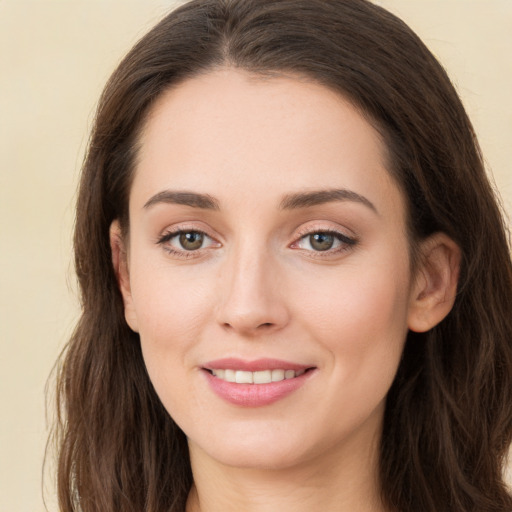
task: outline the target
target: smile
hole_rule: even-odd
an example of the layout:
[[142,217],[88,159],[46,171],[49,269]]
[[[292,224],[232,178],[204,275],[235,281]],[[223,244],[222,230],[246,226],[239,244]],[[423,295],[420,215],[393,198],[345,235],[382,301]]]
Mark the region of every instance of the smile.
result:
[[211,372],[214,376],[226,382],[244,384],[267,384],[273,382],[277,382],[298,377],[305,373],[305,369],[295,371],[295,370],[276,369],[251,372],[250,371],[227,369],[212,369]]
[[269,405],[286,397],[304,386],[317,371],[316,367],[293,363],[280,360],[262,359],[255,361],[246,361],[239,359],[228,358],[211,362],[202,367],[203,373],[212,391],[221,398],[231,404],[243,407],[259,407]]

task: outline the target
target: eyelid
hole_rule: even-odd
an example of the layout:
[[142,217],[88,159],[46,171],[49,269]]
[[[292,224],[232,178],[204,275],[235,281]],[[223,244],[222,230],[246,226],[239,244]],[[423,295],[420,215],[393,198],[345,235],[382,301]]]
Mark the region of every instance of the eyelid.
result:
[[[209,233],[209,230],[189,224],[180,224],[164,229],[158,236],[155,243],[162,246],[164,250],[173,256],[180,258],[186,258],[199,257],[203,255],[205,250],[212,248],[216,248],[222,245],[217,239]],[[213,242],[206,247],[202,247],[196,250],[191,250],[181,249],[173,246],[169,242],[183,233],[198,233],[203,235]]]
[[178,222],[174,224],[166,226],[165,228],[161,230],[157,236],[155,242],[158,243],[163,238],[185,232],[194,232],[201,233],[205,235],[214,240],[218,241],[218,236],[213,234],[211,229],[206,225],[202,222],[186,221]]
[[[324,224],[314,223],[300,228],[294,236],[294,241],[289,247],[310,253],[310,257],[321,258],[327,258],[353,249],[359,242],[358,237],[354,234],[349,234],[344,230],[340,228],[336,228],[331,225],[327,226]],[[316,251],[313,249],[305,249],[297,246],[298,244],[309,236],[316,234],[316,233],[320,233],[332,235],[340,242],[340,246],[322,251]]]
[[294,237],[296,239],[319,232],[339,235],[344,238],[356,241],[358,240],[356,233],[349,228],[340,226],[339,224],[327,221],[311,221],[306,223],[305,223],[295,230]]
[[[309,223],[297,230],[294,236],[294,241],[288,247],[306,252],[312,257],[321,258],[327,258],[350,250],[356,246],[359,242],[358,237],[352,232],[348,235],[347,230],[322,223]],[[187,223],[170,226],[162,231],[155,241],[156,245],[161,245],[166,251],[176,257],[187,258],[200,257],[207,251],[212,248],[220,248],[223,244],[218,240],[219,236],[213,236],[208,229]],[[211,243],[207,246],[192,250],[180,249],[169,244],[168,242],[183,233],[192,233],[190,232],[199,233],[210,239]],[[339,243],[338,247],[331,248],[324,251],[302,248],[297,245],[306,238],[317,233],[328,234],[334,236]]]

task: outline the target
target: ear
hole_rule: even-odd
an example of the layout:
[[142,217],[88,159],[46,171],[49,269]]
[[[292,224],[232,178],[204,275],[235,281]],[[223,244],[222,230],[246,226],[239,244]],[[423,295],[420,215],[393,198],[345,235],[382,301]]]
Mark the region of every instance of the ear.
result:
[[136,313],[131,292],[128,261],[128,256],[123,238],[119,221],[115,219],[110,226],[110,242],[113,265],[119,288],[123,298],[125,317],[127,323],[133,331],[138,332],[138,325]]
[[457,244],[444,233],[436,233],[421,243],[419,264],[416,270],[415,280],[411,291],[408,320],[409,329],[416,332],[426,332],[442,321],[452,309],[456,296],[460,268],[461,252]]

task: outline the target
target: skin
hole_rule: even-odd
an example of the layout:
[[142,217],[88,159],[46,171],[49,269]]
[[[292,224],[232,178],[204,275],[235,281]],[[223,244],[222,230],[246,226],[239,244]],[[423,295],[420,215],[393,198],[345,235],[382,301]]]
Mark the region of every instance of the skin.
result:
[[[406,232],[406,213],[402,194],[386,168],[385,148],[377,132],[348,101],[323,86],[291,76],[265,79],[225,67],[188,80],[163,94],[151,111],[140,138],[140,151],[130,198],[129,240],[121,240],[118,222],[112,224],[111,241],[128,324],[139,333],[149,375],[165,407],[188,437],[195,483],[187,507],[187,511],[300,511],[304,510],[369,511],[384,510],[378,496],[377,457],[386,394],[395,376],[408,329],[424,331],[443,319],[453,305],[458,268],[458,248],[441,233],[421,244],[422,264],[412,274]],[[282,359],[316,368],[301,388],[274,403],[261,407],[240,407],[220,399],[207,384],[202,366],[209,361],[224,357]],[[283,199],[293,194],[332,189],[351,191],[347,198],[283,209]],[[176,197],[161,193],[168,190],[212,196],[216,209],[196,204],[175,204]],[[198,249],[184,250],[176,231],[207,233]],[[337,232],[332,250],[318,251],[309,235],[329,231]]]

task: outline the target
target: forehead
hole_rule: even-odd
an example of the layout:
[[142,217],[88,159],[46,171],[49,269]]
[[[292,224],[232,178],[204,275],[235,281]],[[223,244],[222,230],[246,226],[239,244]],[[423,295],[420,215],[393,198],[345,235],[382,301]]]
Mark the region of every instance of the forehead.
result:
[[133,192],[139,202],[165,188],[199,191],[232,201],[248,194],[268,198],[299,190],[326,188],[347,188],[376,197],[387,191],[400,195],[386,168],[386,150],[379,134],[351,103],[327,87],[298,77],[287,76],[267,78],[228,68],[216,70],[185,81],[165,92],[156,102],[148,116],[140,137],[140,150],[136,168]]

